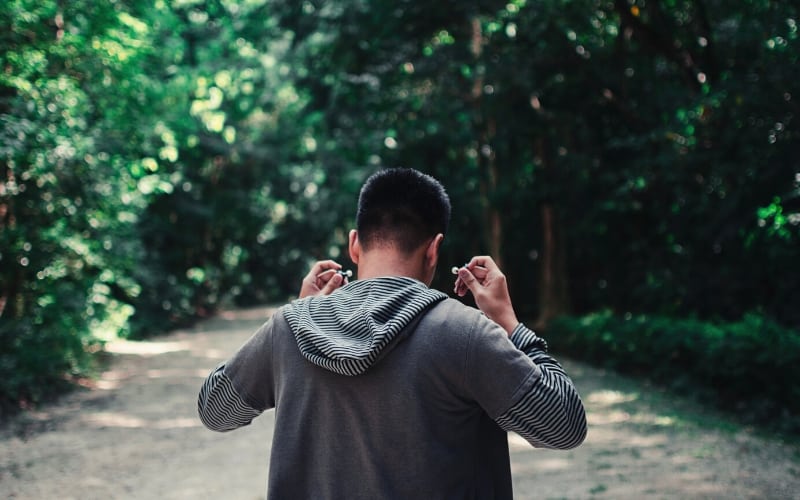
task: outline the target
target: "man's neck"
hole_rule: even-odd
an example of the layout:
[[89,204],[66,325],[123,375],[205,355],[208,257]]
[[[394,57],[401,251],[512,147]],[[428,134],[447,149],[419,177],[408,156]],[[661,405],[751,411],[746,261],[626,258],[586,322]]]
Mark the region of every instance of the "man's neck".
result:
[[366,279],[391,276],[408,277],[426,283],[424,260],[424,250],[409,255],[399,252],[392,248],[374,248],[367,252],[362,253],[358,266],[358,279]]

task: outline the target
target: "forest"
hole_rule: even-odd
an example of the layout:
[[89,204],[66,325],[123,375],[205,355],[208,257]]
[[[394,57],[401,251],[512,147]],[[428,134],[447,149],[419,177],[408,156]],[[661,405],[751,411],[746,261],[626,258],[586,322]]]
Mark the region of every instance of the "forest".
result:
[[800,432],[800,5],[789,0],[478,0],[474,1],[252,0],[5,0],[0,7],[0,385],[0,416],[30,407],[91,375],[108,337],[146,338],[209,316],[220,309],[292,300],[312,260],[332,257],[348,267],[346,240],[362,179],[382,167],[414,167],[440,178],[451,196],[454,214],[434,287],[451,290],[450,267],[478,254],[492,254],[506,273],[518,314],[545,333],[556,351],[701,395],[750,419]]

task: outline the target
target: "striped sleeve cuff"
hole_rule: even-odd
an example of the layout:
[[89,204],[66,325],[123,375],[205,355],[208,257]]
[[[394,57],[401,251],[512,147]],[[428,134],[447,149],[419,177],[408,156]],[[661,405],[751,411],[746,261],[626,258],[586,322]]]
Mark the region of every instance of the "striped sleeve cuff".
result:
[[496,419],[501,428],[517,433],[535,447],[566,450],[576,447],[584,441],[587,431],[585,413],[582,403],[569,379],[544,370],[543,377],[523,398]]
[[504,413],[495,419],[502,429],[517,433],[534,446],[555,449],[571,449],[582,443],[586,436],[587,429],[584,407],[572,382],[558,362],[547,353],[547,342],[521,323],[511,332],[510,341],[530,358],[541,371],[541,376],[525,395]]
[[510,338],[511,342],[519,349],[530,354],[529,350],[533,348],[541,350],[546,352],[548,348],[547,343],[543,338],[539,337],[531,330],[521,323],[519,323],[511,333]]
[[201,420],[206,427],[211,430],[221,432],[229,431],[250,424],[253,419],[263,412],[253,408],[245,402],[235,389],[231,380],[223,371],[225,365],[221,365],[208,376],[201,389],[198,399],[198,413]]

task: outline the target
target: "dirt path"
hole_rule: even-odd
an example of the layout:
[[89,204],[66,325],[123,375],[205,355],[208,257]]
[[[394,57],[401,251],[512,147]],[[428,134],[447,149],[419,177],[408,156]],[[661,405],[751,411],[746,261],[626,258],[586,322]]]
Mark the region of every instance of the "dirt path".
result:
[[[225,313],[192,329],[144,343],[117,343],[109,346],[116,359],[93,390],[73,393],[56,404],[18,418],[0,431],[0,499],[183,499],[188,498],[257,499],[264,496],[273,413],[264,414],[250,426],[224,435],[204,430],[196,416],[196,394],[208,372],[229,355],[268,317],[265,307]],[[800,445],[760,438],[733,425],[722,425],[714,416],[685,402],[671,400],[635,382],[576,363],[564,362],[587,404],[590,427],[587,443],[574,451],[558,452],[532,449],[514,434],[510,436],[516,499],[571,498],[800,498]]]

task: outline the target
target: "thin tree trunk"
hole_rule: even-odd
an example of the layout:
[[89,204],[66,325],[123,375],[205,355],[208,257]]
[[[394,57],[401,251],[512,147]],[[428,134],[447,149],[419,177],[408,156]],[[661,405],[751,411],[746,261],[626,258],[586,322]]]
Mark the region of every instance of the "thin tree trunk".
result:
[[[501,269],[503,268],[502,246],[503,236],[503,226],[501,214],[497,207],[489,202],[487,209],[486,217],[488,226],[488,245],[490,254]],[[499,176],[499,170],[494,151],[491,151],[487,161],[489,190],[493,193],[497,191]],[[494,118],[490,118],[489,123],[489,138],[494,137],[496,130],[496,122]]]
[[[544,329],[552,319],[569,311],[570,307],[566,266],[566,252],[563,228],[556,208],[553,202],[548,200],[542,203],[540,210],[542,229],[542,243],[540,265],[539,292],[539,316],[534,326],[538,329]],[[537,139],[536,144],[536,149],[545,170],[544,179],[552,179],[552,175],[548,175],[548,171],[553,168],[542,139]]]
[[534,327],[542,330],[554,318],[569,312],[568,280],[566,275],[565,256],[565,251],[563,243],[563,231],[556,215],[556,209],[548,203],[541,206],[541,216],[543,236],[543,246],[541,254],[541,271],[539,285],[540,307],[539,316]]
[[[491,202],[491,198],[497,189],[499,178],[499,171],[495,153],[491,146],[492,141],[496,134],[496,121],[492,116],[485,119],[477,120],[476,124],[479,130],[479,142],[478,163],[481,176],[481,190],[485,236],[489,253],[501,269],[503,265],[502,251],[503,231],[502,217],[496,206]],[[479,17],[474,17],[471,23],[472,36],[470,48],[476,64],[481,60],[484,41]],[[473,83],[470,99],[477,116],[483,116],[481,107],[484,83],[484,77],[478,73]]]

